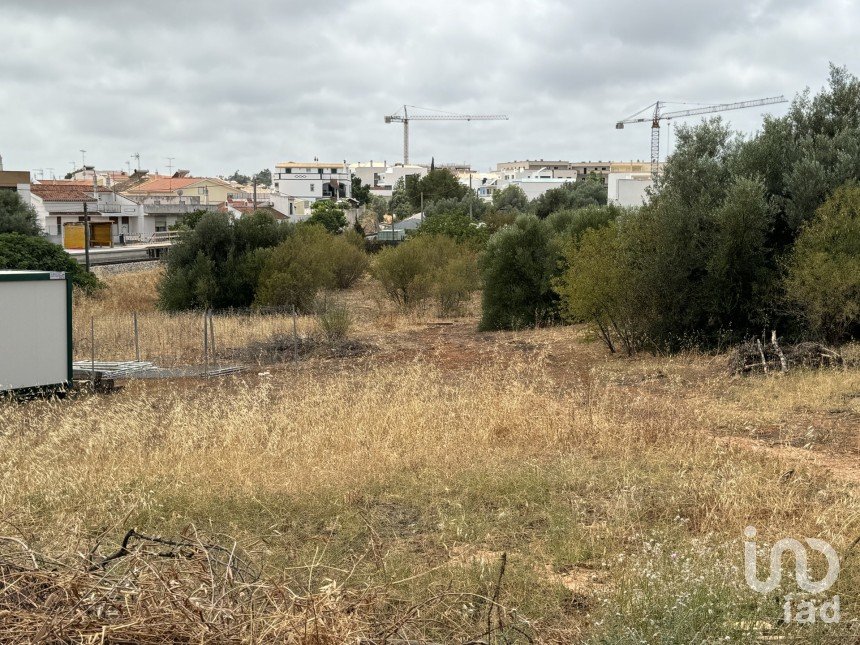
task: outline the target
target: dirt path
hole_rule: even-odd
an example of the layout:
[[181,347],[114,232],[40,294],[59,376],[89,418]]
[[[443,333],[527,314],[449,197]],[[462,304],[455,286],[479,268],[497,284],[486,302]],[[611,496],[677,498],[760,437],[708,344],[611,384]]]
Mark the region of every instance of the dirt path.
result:
[[828,471],[835,479],[860,486],[860,460],[849,456],[845,457],[826,453],[788,446],[772,445],[759,440],[742,437],[733,436],[718,438],[731,446],[759,453],[763,453],[781,460]]

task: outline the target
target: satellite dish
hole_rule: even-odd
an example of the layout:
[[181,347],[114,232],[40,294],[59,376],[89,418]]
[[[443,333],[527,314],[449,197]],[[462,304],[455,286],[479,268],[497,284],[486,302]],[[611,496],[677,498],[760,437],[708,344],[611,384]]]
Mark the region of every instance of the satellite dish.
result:
[[184,195],[183,190],[179,189],[181,190],[177,190],[177,194],[180,196]]

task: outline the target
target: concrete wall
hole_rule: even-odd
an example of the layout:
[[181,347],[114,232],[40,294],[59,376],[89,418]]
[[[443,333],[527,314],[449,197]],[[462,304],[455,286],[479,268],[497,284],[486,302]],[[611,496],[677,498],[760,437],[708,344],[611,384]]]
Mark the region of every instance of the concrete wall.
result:
[[636,173],[620,173],[612,172],[607,176],[608,199],[610,203],[627,207],[641,206],[647,199],[646,190],[652,186],[650,174]]

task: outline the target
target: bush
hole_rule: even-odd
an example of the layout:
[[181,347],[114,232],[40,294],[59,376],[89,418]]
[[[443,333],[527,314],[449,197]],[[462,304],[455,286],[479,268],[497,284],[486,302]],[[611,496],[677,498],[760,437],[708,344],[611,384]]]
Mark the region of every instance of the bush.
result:
[[17,233],[29,236],[39,236],[42,232],[38,224],[35,210],[23,202],[17,192],[6,190],[0,190],[0,234],[11,233]]
[[343,206],[328,199],[322,199],[314,202],[311,207],[312,214],[306,222],[312,225],[319,225],[326,229],[329,233],[338,233],[348,225]]
[[397,246],[384,249],[378,256],[374,268],[374,274],[392,300],[405,309],[409,309],[423,305],[429,298],[435,298],[440,316],[452,315],[458,312],[462,303],[479,287],[476,255],[467,245],[457,244],[452,238],[441,235],[421,235]]
[[90,293],[104,285],[92,274],[88,273],[61,247],[43,238],[19,233],[1,233],[0,238],[0,269],[17,270],[32,270],[65,272],[71,276],[73,284]]
[[517,329],[552,322],[557,316],[558,295],[552,290],[552,281],[556,274],[558,262],[561,258],[560,249],[552,237],[549,227],[532,215],[519,216],[513,225],[501,229],[489,239],[481,264],[484,281],[481,330]]
[[563,320],[570,323],[586,322],[592,324],[611,353],[616,351],[615,343],[618,339],[630,355],[639,345],[638,336],[633,325],[634,311],[628,288],[631,276],[619,228],[614,222],[606,226],[585,231],[579,240],[570,242],[566,251],[567,268],[563,275],[554,281],[554,287],[561,298],[560,309]]
[[608,190],[596,176],[591,176],[579,182],[568,182],[558,188],[550,189],[530,203],[532,211],[539,219],[544,219],[556,211],[567,209],[576,209],[591,206],[606,205],[608,200]]
[[341,306],[336,305],[323,308],[317,315],[317,322],[320,329],[328,342],[337,342],[346,339],[352,325],[352,317],[348,309]]
[[194,308],[220,308],[250,306],[254,301],[258,278],[268,257],[266,252],[291,233],[293,226],[280,223],[265,211],[258,211],[233,223],[228,214],[209,212],[202,214],[192,230],[186,231],[171,249],[166,261],[166,270],[159,286],[159,307],[168,310],[180,310]]
[[802,228],[787,263],[787,271],[784,287],[788,301],[797,306],[810,334],[833,343],[841,342],[860,332],[860,186],[850,185],[838,189],[833,196],[818,209],[813,219]]
[[255,300],[256,304],[268,306],[291,306],[302,312],[307,312],[312,310],[315,297],[320,289],[332,286],[333,280],[332,262],[328,255],[328,251],[333,239],[322,226],[310,225],[303,225],[296,228],[295,232],[272,251],[261,272]]
[[474,248],[482,248],[488,238],[488,233],[485,227],[478,227],[475,222],[466,214],[452,212],[443,214],[428,215],[423,224],[416,230],[415,235],[443,235],[449,237],[459,243],[469,244]]
[[[369,265],[369,258],[364,250],[364,240],[360,236],[347,234],[333,237],[324,253],[331,263],[332,281],[333,286],[340,289],[346,289],[352,286],[365,272]],[[357,245],[354,238],[358,238]]]

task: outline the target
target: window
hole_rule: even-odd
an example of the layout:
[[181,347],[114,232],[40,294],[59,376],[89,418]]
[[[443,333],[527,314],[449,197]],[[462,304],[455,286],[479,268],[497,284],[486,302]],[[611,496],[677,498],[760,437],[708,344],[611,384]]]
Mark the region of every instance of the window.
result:
[[292,169],[290,168],[287,168],[283,169],[283,172],[287,174],[291,174],[292,173]]
[[318,169],[318,174],[322,175],[324,171],[323,167]]

